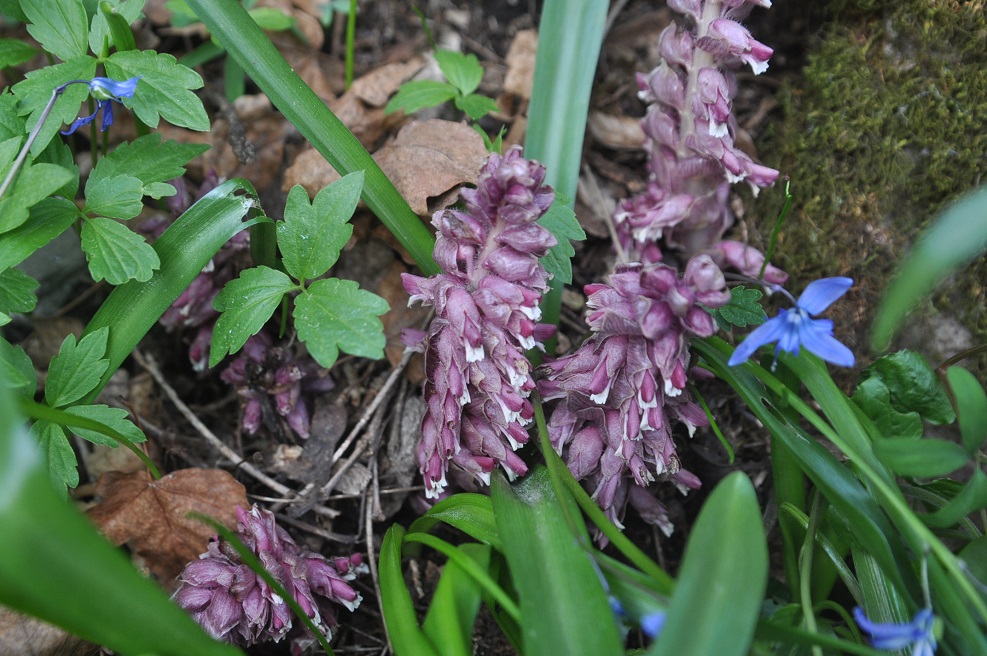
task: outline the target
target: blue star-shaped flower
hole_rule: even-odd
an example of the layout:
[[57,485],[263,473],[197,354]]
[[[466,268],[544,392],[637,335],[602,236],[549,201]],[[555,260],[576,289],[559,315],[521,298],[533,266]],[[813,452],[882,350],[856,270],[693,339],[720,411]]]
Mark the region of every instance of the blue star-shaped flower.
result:
[[809,284],[796,302],[796,307],[790,310],[782,309],[777,316],[767,321],[751,333],[735,350],[729,361],[731,366],[746,362],[755,351],[763,345],[777,341],[776,354],[780,351],[787,351],[797,356],[802,346],[825,361],[841,366],[852,367],[856,359],[851,351],[833,337],[833,321],[825,319],[810,318],[822,312],[845,293],[853,283],[852,279],[844,277],[835,277],[817,280]]
[[854,618],[861,629],[871,636],[872,646],[878,649],[893,651],[910,647],[912,656],[933,656],[937,647],[937,642],[933,632],[935,622],[932,610],[928,608],[924,608],[917,613],[911,622],[902,624],[890,623],[877,623],[870,621],[859,607],[853,610]]
[[104,77],[95,77],[91,81],[75,80],[66,84],[81,83],[88,83],[90,94],[98,102],[95,111],[90,115],[77,118],[66,131],[60,133],[66,135],[72,134],[79,128],[87,125],[92,122],[101,111],[103,112],[100,128],[101,132],[105,131],[113,122],[113,102],[121,102],[122,98],[133,97],[140,76],[123,81],[119,81]]

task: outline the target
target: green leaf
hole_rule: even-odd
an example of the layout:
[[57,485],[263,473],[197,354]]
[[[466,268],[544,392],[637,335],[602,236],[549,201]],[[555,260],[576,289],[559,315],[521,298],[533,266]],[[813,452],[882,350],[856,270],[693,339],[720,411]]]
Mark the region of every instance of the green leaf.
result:
[[426,532],[441,521],[456,528],[478,541],[500,550],[500,542],[494,517],[492,503],[489,496],[471,493],[458,493],[439,501],[409,527],[409,533]]
[[296,18],[278,9],[267,7],[259,7],[250,10],[248,13],[261,28],[268,31],[285,31],[290,29],[296,25]]
[[209,366],[215,367],[227,353],[236,353],[252,335],[258,333],[276,310],[284,295],[297,287],[285,273],[263,266],[244,270],[236,279],[229,281],[213,301],[213,307],[221,313],[214,329],[210,351]]
[[37,163],[21,169],[12,186],[0,201],[0,234],[21,226],[28,218],[30,208],[71,181],[74,173],[55,164]]
[[961,550],[958,555],[968,565],[970,574],[979,582],[981,586],[987,584],[987,535],[983,535],[972,541]]
[[[473,627],[482,599],[480,586],[451,558],[443,568],[441,577],[433,595],[423,626],[424,633],[433,641],[440,656],[470,656],[474,653],[472,637]],[[469,543],[457,546],[458,550],[474,561],[485,571],[489,569],[491,550],[489,546]]]
[[38,421],[31,427],[31,434],[35,437],[40,451],[43,455],[49,477],[64,498],[66,492],[65,487],[75,488],[79,483],[78,462],[62,426],[44,421]]
[[210,127],[209,120],[201,101],[192,91],[203,86],[202,78],[194,71],[178,63],[173,55],[151,51],[126,51],[114,53],[105,63],[108,77],[121,80],[141,76],[134,97],[123,99],[124,104],[133,110],[139,119],[152,128],[158,127],[159,118],[163,118],[174,125],[198,131],[207,131]]
[[956,524],[965,517],[984,508],[987,508],[987,475],[979,469],[975,469],[971,478],[946,504],[932,513],[925,515],[919,515],[923,522],[927,525],[934,528],[947,528]]
[[696,655],[739,656],[748,653],[767,583],[768,554],[757,497],[753,487],[744,473],[734,472],[721,481],[704,504],[690,534],[676,588],[671,600],[664,628],[649,654],[684,656]]
[[448,50],[440,49],[435,52],[435,57],[440,69],[447,80],[465,96],[473,93],[478,87],[483,77],[483,68],[474,54],[465,54]]
[[[135,50],[134,38],[131,30],[129,38],[122,33],[119,39],[115,38],[105,7],[122,20],[123,24],[128,27],[140,18],[145,0],[100,0],[99,10],[94,13],[88,40],[90,51],[99,54],[103,51],[104,41],[108,42],[108,47],[114,47],[118,50]],[[123,43],[117,43],[118,39]]]
[[930,292],[948,273],[962,266],[987,248],[987,188],[983,187],[948,207],[937,219],[932,227],[916,245],[900,269],[898,276],[886,291],[879,306],[873,326],[872,346],[876,351],[885,349],[908,311]]
[[[146,437],[141,430],[128,419],[129,414],[125,409],[101,405],[83,405],[73,406],[67,409],[68,413],[102,423],[118,432],[133,443],[140,443],[146,441]],[[98,431],[72,426],[71,431],[75,434],[91,442],[115,448],[119,446],[118,442],[112,438]]]
[[74,203],[65,199],[55,198],[47,198],[32,207],[27,221],[15,229],[0,235],[0,270],[15,266],[70,227],[79,216],[79,212]]
[[322,277],[338,259],[340,252],[352,235],[352,225],[348,223],[358,203],[363,183],[363,172],[356,172],[348,175],[321,190],[310,205],[307,193],[301,185],[295,185],[289,192],[285,212],[285,220],[277,225],[278,243],[283,256],[284,265],[289,274],[301,281]]
[[385,114],[389,114],[401,109],[407,114],[411,114],[421,109],[440,105],[458,96],[459,92],[453,85],[430,80],[416,80],[402,84],[398,91],[390,100],[385,107]]
[[36,391],[37,379],[33,365],[29,357],[21,347],[12,345],[0,336],[0,387],[6,387],[12,389],[17,396],[33,399]]
[[454,102],[455,106],[466,113],[475,122],[489,113],[497,111],[498,107],[495,101],[488,97],[476,94],[468,94],[470,95],[455,97]]
[[923,434],[923,427],[921,416],[915,411],[901,412],[892,407],[890,393],[887,387],[881,379],[876,377],[871,377],[860,383],[852,400],[874,423],[880,434],[885,437],[920,438]]
[[21,7],[29,21],[28,32],[42,45],[43,49],[64,61],[87,54],[88,18],[82,0],[21,0]]
[[323,367],[330,368],[337,358],[340,350],[357,356],[378,359],[382,357],[386,341],[383,331],[383,323],[376,317],[390,310],[387,301],[373,293],[359,289],[357,282],[332,278],[315,281],[295,301],[294,317],[299,337],[306,345],[313,358]]
[[575,250],[570,241],[583,241],[587,236],[579,224],[574,212],[571,208],[569,199],[557,193],[553,203],[545,214],[539,219],[538,224],[550,231],[556,238],[557,242],[541,260],[541,264],[555,279],[567,284],[572,283],[572,271],[571,258],[575,254]]
[[970,459],[965,450],[957,444],[942,440],[928,439],[886,438],[877,440],[873,444],[875,456],[890,469],[901,476],[916,477],[930,477],[948,474],[964,466]]
[[882,380],[889,390],[891,406],[900,412],[915,411],[931,422],[939,424],[950,424],[956,417],[941,382],[922,356],[912,351],[903,350],[880,358],[864,370],[861,379],[876,377]]
[[381,603],[385,623],[397,656],[439,656],[439,652],[419,626],[413,601],[405,583],[401,565],[402,544],[405,533],[403,527],[395,523],[386,532],[380,548],[379,567]]
[[37,298],[34,292],[40,284],[36,280],[17,269],[8,269],[0,272],[0,312],[6,314],[31,312],[37,303]]
[[[80,56],[57,65],[49,66],[26,74],[26,79],[13,86],[12,90],[20,102],[18,113],[22,115],[28,115],[25,128],[28,132],[35,127],[55,88],[72,80],[88,80],[95,76],[97,60],[87,56]],[[48,118],[39,131],[36,140],[31,148],[31,154],[36,156],[44,149],[64,124],[71,124],[80,113],[80,105],[89,95],[88,85],[82,84],[74,84],[67,87],[56,101]]]
[[38,52],[35,48],[19,39],[6,39],[0,39],[0,70],[23,63],[31,59]]
[[155,183],[162,183],[182,176],[185,172],[185,164],[210,148],[207,144],[184,144],[171,140],[161,142],[161,134],[153,133],[139,138],[132,142],[121,144],[107,155],[101,158],[90,176],[89,186],[100,180],[122,175],[131,176],[138,179],[147,187]]
[[953,366],[948,369],[947,378],[955,399],[963,445],[967,452],[972,455],[982,447],[987,437],[987,397],[982,386],[975,376],[963,367]]
[[109,330],[104,328],[84,337],[77,343],[75,335],[70,334],[64,339],[57,355],[52,359],[48,371],[45,390],[45,399],[48,405],[55,408],[63,407],[81,398],[95,387],[109,363],[104,358]]
[[144,194],[154,199],[159,199],[165,197],[174,195],[177,191],[173,185],[161,182],[159,183],[152,183],[144,186],[143,191]]
[[115,220],[103,217],[96,217],[85,221],[82,228],[81,242],[89,263],[90,273],[95,281],[106,279],[111,285],[119,285],[133,279],[142,282],[148,281],[160,264],[157,253],[142,237]]
[[24,123],[24,119],[20,117],[18,102],[18,98],[13,95],[9,89],[4,89],[0,94],[0,141],[4,141],[11,138],[16,137],[23,139],[27,132]]
[[142,200],[144,189],[140,179],[127,175],[117,175],[112,177],[97,179],[94,183],[91,177],[86,186],[86,203],[83,211],[88,215],[100,216],[124,220],[132,218],[140,213],[143,208]]
[[722,330],[729,330],[730,326],[745,327],[749,325],[758,325],[766,321],[766,315],[759,301],[763,295],[759,289],[747,289],[742,284],[730,289],[731,299],[726,305],[711,311]]

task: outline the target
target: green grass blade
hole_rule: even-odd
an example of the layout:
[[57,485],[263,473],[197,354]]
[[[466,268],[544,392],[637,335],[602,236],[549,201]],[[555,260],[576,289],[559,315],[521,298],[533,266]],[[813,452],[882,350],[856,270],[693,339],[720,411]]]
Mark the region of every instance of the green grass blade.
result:
[[[455,560],[450,559],[444,568],[423,625],[424,633],[431,638],[441,656],[473,656],[472,634],[473,625],[482,601],[482,592],[480,587]],[[456,547],[464,556],[474,562],[485,571],[489,568],[491,550],[490,546],[467,543]]]
[[380,592],[384,618],[390,642],[397,656],[439,656],[438,652],[427,636],[422,631],[418,623],[412,598],[405,584],[401,564],[402,544],[405,531],[399,524],[393,524],[386,533],[380,550],[379,562]]
[[282,113],[342,176],[361,169],[366,174],[362,198],[408,251],[427,276],[440,271],[432,258],[434,238],[358,140],[301,79],[287,63],[256,23],[239,3],[231,1],[188,0],[189,5],[227,52],[256,83]]
[[459,493],[438,502],[421,517],[414,521],[408,529],[408,533],[427,532],[439,522],[443,522],[462,531],[477,541],[491,546],[499,550],[500,542],[494,518],[493,509],[490,497],[473,493]]

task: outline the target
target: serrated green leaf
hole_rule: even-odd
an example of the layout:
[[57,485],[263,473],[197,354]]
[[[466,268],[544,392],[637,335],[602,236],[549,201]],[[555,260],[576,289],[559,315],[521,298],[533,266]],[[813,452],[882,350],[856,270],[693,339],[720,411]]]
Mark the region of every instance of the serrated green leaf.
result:
[[278,244],[283,256],[284,265],[289,274],[299,280],[311,280],[323,276],[337,260],[340,252],[352,235],[352,226],[349,222],[359,200],[363,183],[363,172],[359,171],[348,175],[321,190],[310,206],[307,193],[301,185],[296,185],[290,190],[287,200],[284,221],[277,224]]
[[44,163],[37,163],[24,168],[18,173],[12,186],[0,201],[0,233],[4,233],[20,226],[28,219],[30,208],[72,180],[73,173],[57,165]]
[[99,10],[94,14],[88,39],[89,47],[93,53],[101,53],[106,40],[108,47],[115,47],[119,50],[134,50],[132,31],[129,38],[123,37],[126,43],[117,43],[107,17],[103,9],[103,5],[108,6],[112,12],[121,17],[125,25],[129,26],[140,18],[145,1],[141,0],[101,0]]
[[163,118],[174,125],[204,132],[211,127],[201,100],[191,91],[203,87],[202,78],[194,71],[181,64],[170,54],[147,51],[125,51],[114,53],[105,63],[107,75],[115,79],[123,80],[141,76],[134,97],[123,99],[123,103],[134,111],[138,118],[152,128],[159,126],[159,118]]
[[923,425],[920,415],[916,412],[900,412],[891,405],[890,393],[884,382],[875,376],[860,383],[852,400],[874,423],[880,434],[885,437],[920,438],[923,433]]
[[373,293],[360,289],[355,281],[332,279],[316,280],[295,301],[294,318],[299,337],[306,345],[313,358],[323,367],[330,368],[337,358],[340,350],[353,355],[370,358],[381,358],[386,341],[383,331],[383,323],[376,317],[390,310],[387,301]]
[[454,102],[457,107],[468,115],[472,120],[476,121],[489,113],[496,111],[498,107],[495,101],[488,97],[476,94],[468,94],[470,95],[456,97]]
[[281,10],[269,7],[257,7],[248,12],[251,17],[262,29],[269,31],[283,31],[291,29],[297,22],[295,18]]
[[[26,74],[26,79],[13,86],[12,90],[20,102],[18,114],[22,116],[27,115],[25,130],[30,132],[37,123],[55,88],[72,80],[88,80],[95,76],[97,60],[87,56],[81,56],[57,65],[46,67]],[[31,154],[36,156],[44,149],[64,124],[71,124],[80,113],[80,105],[89,95],[88,85],[74,84],[67,87],[56,101],[48,118],[39,131],[36,140],[31,148]]]
[[160,261],[156,252],[143,238],[122,224],[110,218],[97,217],[85,220],[82,228],[81,245],[86,254],[91,275],[95,281],[106,279],[111,285],[119,285],[133,279],[145,283],[160,265]]
[[955,418],[954,412],[944,389],[938,378],[922,356],[912,351],[905,350],[879,358],[861,374],[864,379],[875,376],[881,379],[889,389],[891,406],[900,412],[914,411],[933,423],[942,424],[951,423]]
[[65,61],[84,55],[87,51],[88,19],[82,0],[31,0],[21,2],[21,7],[29,20],[28,31],[42,46],[48,52]]
[[0,171],[5,175],[9,170],[19,151],[21,143],[23,143],[23,136],[19,134],[11,137],[0,142]]
[[155,133],[141,137],[132,142],[121,144],[107,155],[101,158],[90,176],[89,184],[104,179],[122,175],[131,176],[140,180],[146,187],[154,183],[162,183],[184,175],[187,163],[210,148],[207,144],[184,144],[171,140],[162,142],[160,134]]
[[758,300],[763,296],[762,291],[755,289],[746,289],[742,284],[730,289],[731,299],[727,304],[712,311],[722,329],[723,325],[720,321],[724,322],[729,326],[745,327],[749,325],[758,325],[766,321],[766,315]]
[[571,258],[575,254],[575,250],[570,241],[583,241],[587,237],[569,204],[569,200],[557,192],[555,199],[547,212],[539,219],[538,224],[550,231],[556,237],[557,242],[541,260],[542,266],[553,276],[562,282],[567,284],[572,282],[572,271]]
[[128,175],[119,175],[107,178],[100,178],[94,182],[91,178],[86,187],[86,203],[83,211],[88,215],[102,216],[126,220],[138,215],[143,208],[142,200],[144,188],[140,180]]
[[152,183],[144,186],[143,191],[144,195],[148,196],[154,199],[159,199],[165,197],[174,195],[177,191],[175,187],[168,183],[158,182],[160,183]]
[[95,387],[108,365],[108,361],[103,358],[106,350],[109,328],[103,328],[83,338],[77,343],[75,335],[70,334],[64,339],[57,354],[52,360],[49,366],[45,389],[46,404],[54,408],[60,408],[78,400]]
[[411,114],[421,109],[440,105],[458,96],[459,92],[453,85],[430,80],[417,80],[402,84],[398,91],[390,100],[385,107],[385,114],[389,114],[401,109],[407,114]]
[[258,333],[276,310],[284,295],[294,289],[295,285],[287,275],[282,272],[263,266],[244,270],[236,279],[229,281],[213,301],[213,308],[221,313],[213,332],[209,360],[209,367],[215,367],[227,353],[236,353],[252,335]]
[[0,336],[0,385],[12,389],[16,395],[30,399],[34,398],[37,383],[37,379],[33,365],[29,357],[21,347],[12,345]]
[[75,487],[79,484],[78,461],[62,426],[45,421],[37,421],[32,427],[30,432],[35,438],[45,461],[48,473],[57,490],[65,497],[67,487]]
[[[146,437],[141,430],[128,419],[128,412],[123,409],[100,404],[98,405],[80,405],[67,408],[67,413],[99,422],[115,430],[134,443],[140,443],[146,441]],[[119,446],[119,442],[99,431],[81,428],[76,426],[69,429],[75,434],[91,442],[115,448]]]
[[51,195],[58,196],[67,199],[75,199],[79,190],[80,178],[80,170],[75,161],[72,149],[62,139],[53,139],[44,150],[35,157],[34,164],[43,163],[56,165],[68,171],[71,176],[70,180]]
[[874,454],[881,462],[894,472],[902,476],[915,477],[930,477],[948,474],[968,463],[969,457],[965,450],[957,444],[942,440],[928,439],[886,438],[877,440],[873,444]]
[[483,77],[483,68],[474,54],[465,54],[453,51],[440,49],[436,51],[435,57],[440,69],[447,80],[463,95],[472,94],[478,87]]
[[0,271],[18,264],[70,227],[79,216],[79,212],[74,203],[65,199],[48,198],[31,207],[27,221],[17,228],[0,235]]
[[14,313],[23,313],[32,311],[37,303],[35,292],[39,284],[35,279],[17,269],[11,268],[0,272],[0,311],[7,314]]
[[987,396],[982,385],[972,373],[962,367],[955,366],[948,368],[947,377],[955,399],[963,445],[967,452],[972,455],[979,450],[987,439]]
[[24,120],[19,113],[18,100],[9,89],[4,89],[0,94],[0,141],[4,141],[13,137],[23,138],[27,132],[24,124]]
[[19,39],[0,39],[0,69],[11,67],[25,62],[31,59],[38,52],[35,48]]

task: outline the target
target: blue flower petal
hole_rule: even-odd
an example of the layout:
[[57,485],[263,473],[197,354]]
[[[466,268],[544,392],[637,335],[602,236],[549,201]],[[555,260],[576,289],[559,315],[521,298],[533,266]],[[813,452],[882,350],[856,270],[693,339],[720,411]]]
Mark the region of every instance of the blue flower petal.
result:
[[747,361],[756,350],[764,345],[781,339],[787,329],[785,315],[787,311],[783,310],[779,316],[770,319],[749,334],[743,342],[737,346],[728,363],[732,367]]
[[86,126],[93,121],[100,110],[101,106],[98,102],[97,105],[97,109],[90,115],[77,118],[71,125],[68,130],[59,132],[63,135],[69,135],[75,132],[78,128]]
[[660,633],[666,621],[666,613],[663,611],[654,611],[641,617],[640,625],[643,632],[649,639],[655,639]]
[[911,622],[901,624],[895,623],[877,623],[870,621],[858,606],[853,612],[854,618],[861,629],[871,635],[872,644],[875,648],[887,650],[896,650],[911,646],[913,655],[920,654],[931,656],[935,651],[937,644],[933,633],[934,619],[931,609],[925,608],[919,611]]
[[90,91],[95,98],[102,100],[128,98],[134,95],[140,76],[123,81],[118,81],[111,78],[103,77],[96,77],[89,83]]
[[100,129],[101,132],[105,132],[106,129],[113,124],[114,119],[113,112],[113,106],[112,101],[108,100],[104,101],[98,101],[98,105],[103,109],[103,116]]
[[822,359],[838,366],[852,367],[856,361],[852,351],[832,336],[832,322],[821,320],[808,319],[800,325],[799,340],[805,348]]
[[832,277],[811,282],[805,289],[797,301],[797,305],[812,315],[816,315],[822,312],[837,299],[844,295],[853,283],[852,279],[845,277]]

